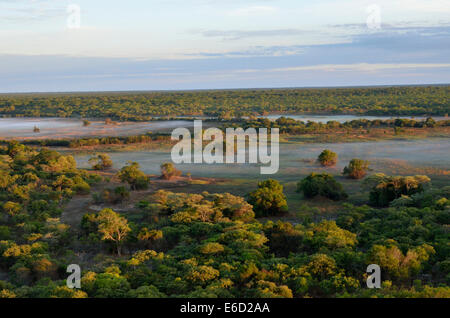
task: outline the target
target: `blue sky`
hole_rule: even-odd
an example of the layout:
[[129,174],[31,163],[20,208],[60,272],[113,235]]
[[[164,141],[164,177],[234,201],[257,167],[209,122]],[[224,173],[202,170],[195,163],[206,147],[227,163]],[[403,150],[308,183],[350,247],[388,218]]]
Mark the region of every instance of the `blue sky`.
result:
[[[128,1],[40,0],[0,0],[0,92],[193,89],[370,85],[450,83],[450,0],[317,0],[313,1],[291,0],[132,0]],[[74,24],[74,11],[67,8],[80,8],[80,25]]]

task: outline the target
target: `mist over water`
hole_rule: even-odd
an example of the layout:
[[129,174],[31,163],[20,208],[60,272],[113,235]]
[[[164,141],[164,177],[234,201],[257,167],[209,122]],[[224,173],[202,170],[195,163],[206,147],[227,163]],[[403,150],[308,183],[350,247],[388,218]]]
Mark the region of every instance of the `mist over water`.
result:
[[[0,118],[0,138],[22,138],[45,139],[92,137],[117,136],[126,136],[142,134],[152,131],[168,131],[180,127],[193,127],[193,121],[181,117],[176,120],[137,122],[118,122],[114,124],[106,125],[104,121],[98,120],[92,120],[90,126],[83,126],[83,122],[81,119],[67,118]],[[285,114],[281,115],[276,115],[260,116],[274,120],[282,116],[306,122],[309,121],[325,123],[334,120],[342,123],[348,121],[360,119],[376,120],[375,119],[385,120],[399,118],[406,118],[418,120],[422,120],[426,117],[402,117],[380,116],[329,115],[292,115]],[[443,117],[432,117],[436,120],[444,120],[449,118]],[[33,132],[34,126],[40,129],[39,133]],[[205,117],[199,117],[199,119],[208,119]]]
[[[421,140],[405,141],[391,141],[344,143],[280,144],[280,168],[278,173],[272,176],[289,179],[298,179],[298,175],[305,175],[311,172],[323,170],[335,174],[340,174],[349,161],[354,158],[369,160],[374,173],[379,172],[404,175],[426,173],[422,169],[427,169],[428,173],[434,169],[438,172],[443,170],[449,172],[450,164],[450,140],[443,138],[434,138]],[[190,172],[193,176],[220,178],[267,178],[271,176],[260,176],[259,164],[180,164],[176,166],[185,173]],[[159,151],[141,151],[137,152],[109,152],[115,168],[120,168],[131,160],[139,163],[143,171],[149,174],[159,174],[161,163],[171,161],[170,153]],[[339,162],[335,167],[327,168],[320,167],[316,162],[317,157],[323,149],[329,149],[337,153],[339,157]],[[85,168],[91,167],[88,162],[90,155],[77,155],[75,157],[80,167]]]
[[[59,138],[99,137],[112,136],[126,136],[142,134],[152,131],[164,131],[174,129],[178,127],[193,127],[193,122],[184,120],[155,121],[145,122],[119,122],[107,125],[105,121],[93,120],[89,126],[83,126],[83,121],[79,119],[59,118],[0,118],[0,138],[58,139]],[[33,130],[34,127],[38,127],[41,131],[37,134]]]
[[[358,158],[370,161],[373,172],[380,172],[405,175],[410,174],[429,173],[448,174],[450,169],[450,138],[430,138],[417,140],[398,140],[366,142],[332,143],[280,144],[280,170],[272,177],[281,177],[287,179],[296,178],[300,175],[305,175],[313,171],[323,170],[338,175],[351,159]],[[122,122],[115,125],[106,125],[104,121],[93,120],[89,126],[83,127],[83,120],[68,118],[0,118],[0,138],[34,139],[115,136],[122,136],[142,134],[152,131],[164,131],[169,132],[178,127],[193,127],[193,120],[176,120],[141,122]],[[196,176],[223,178],[261,178],[259,164],[181,164],[176,166],[185,173],[189,172]],[[171,161],[170,152],[158,150],[147,151],[115,152],[110,153],[115,168],[121,168],[130,160],[138,162],[144,172],[151,174],[159,174],[161,163]],[[332,120],[343,122],[355,119],[390,119],[394,117],[386,116],[363,116],[341,115],[332,116],[312,115],[284,115],[298,120],[324,122]],[[337,153],[339,157],[339,162],[335,167],[323,168],[316,163],[316,158],[323,149],[329,149]],[[89,168],[88,160],[91,155],[76,155],[76,160],[81,168]],[[266,118],[275,119],[281,115],[270,115]],[[40,129],[40,133],[32,132],[35,126]],[[446,117],[435,117],[437,121]],[[419,121],[423,117],[414,117]]]

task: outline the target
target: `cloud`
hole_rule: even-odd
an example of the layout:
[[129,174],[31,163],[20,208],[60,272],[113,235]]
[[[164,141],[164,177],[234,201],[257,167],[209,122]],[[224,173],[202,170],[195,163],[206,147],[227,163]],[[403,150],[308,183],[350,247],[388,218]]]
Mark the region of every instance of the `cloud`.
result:
[[245,38],[249,38],[262,37],[266,38],[269,37],[276,37],[295,36],[302,35],[308,32],[308,31],[297,29],[276,29],[272,30],[210,30],[199,32],[205,37],[220,37],[227,40],[237,40]]
[[244,16],[242,17],[252,16],[263,15],[272,14],[278,11],[278,8],[271,6],[251,6],[247,7],[244,7],[233,10],[228,12],[228,15],[233,16]]
[[[297,55],[306,64],[327,64],[338,61],[342,63],[357,62],[364,62],[377,63],[386,61],[407,63],[412,62],[428,62],[433,61],[438,63],[450,61],[450,26],[443,24],[439,26],[390,26],[375,32],[364,28],[360,25],[355,25],[342,25],[328,26],[332,29],[339,28],[353,28],[358,30],[351,36],[344,36],[337,32],[333,35],[335,43],[330,38],[326,43],[270,46],[255,46],[239,51],[217,52],[199,52],[190,56],[198,56],[222,58],[226,57],[287,56]],[[245,36],[247,31],[211,32],[206,36]],[[279,36],[291,33],[280,30],[266,30],[260,32]],[[313,37],[318,38],[323,31],[316,31]],[[304,32],[308,31],[296,30],[292,34]],[[257,32],[248,36],[257,36]]]
[[396,5],[397,7],[404,8],[404,10],[411,10],[419,12],[436,13],[450,12],[450,0],[429,0],[425,1],[421,0],[398,0],[396,1],[389,1],[386,6],[392,5]]
[[60,17],[66,15],[66,6],[61,3],[56,3],[50,0],[19,1],[0,0],[0,21],[10,23],[25,23],[44,20],[56,17]]
[[334,72],[338,71],[357,72],[374,72],[387,70],[404,69],[419,69],[424,68],[428,69],[437,68],[450,68],[450,63],[424,63],[420,64],[418,63],[389,64],[387,63],[383,64],[357,63],[355,64],[329,64],[305,66],[291,67],[280,68],[264,69],[249,69],[237,70],[234,72],[241,73],[270,72],[290,72],[311,71],[318,70],[316,71]]
[[[411,25],[406,23],[401,25],[389,26],[375,32],[359,29],[345,42],[310,45],[236,45],[233,50],[223,46],[222,51],[196,52],[185,54],[183,59],[151,59],[92,57],[79,57],[59,55],[0,55],[0,90],[4,92],[11,91],[46,91],[164,89],[261,87],[360,85],[450,83],[450,26]],[[247,34],[241,30],[215,31],[208,36],[252,36],[257,37],[263,33],[268,37],[279,37],[283,34],[293,34],[303,30],[274,29],[256,31],[261,33]],[[353,26],[343,25],[344,29]],[[269,44],[275,42],[270,39]]]
[[255,46],[249,48],[245,50],[237,51],[215,52],[201,52],[189,54],[185,54],[186,57],[191,58],[243,58],[266,57],[274,57],[293,56],[302,54],[305,52],[305,48],[302,46]]

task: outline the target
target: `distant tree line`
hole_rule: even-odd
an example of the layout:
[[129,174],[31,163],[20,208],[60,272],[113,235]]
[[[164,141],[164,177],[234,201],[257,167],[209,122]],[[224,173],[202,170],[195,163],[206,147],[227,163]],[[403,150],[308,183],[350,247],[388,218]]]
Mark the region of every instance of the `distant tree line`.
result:
[[[152,134],[141,135],[131,136],[109,137],[95,138],[87,138],[65,139],[33,139],[21,141],[23,145],[29,145],[49,147],[65,147],[76,148],[86,146],[109,145],[118,144],[116,145],[124,144],[149,143],[161,141],[170,141],[170,135],[162,133],[156,133]],[[0,141],[0,142],[4,144],[9,142],[7,141]]]
[[450,120],[435,121],[431,116],[424,120],[404,119],[373,120],[361,119],[348,121],[341,123],[337,121],[328,121],[327,123],[315,122],[311,121],[305,122],[285,117],[281,117],[273,121],[272,121],[267,118],[258,118],[228,121],[224,124],[231,127],[258,128],[278,128],[280,133],[297,134],[330,131],[338,129],[353,129],[386,128],[403,128],[401,127],[420,128],[449,127],[450,125]]
[[450,111],[450,86],[421,86],[357,88],[287,89],[230,90],[124,93],[83,93],[61,94],[18,94],[0,95],[0,114],[17,117],[60,117],[105,118],[116,120],[146,121],[156,116],[213,116],[225,119],[254,115],[262,115],[275,112],[288,113],[349,114],[384,115],[447,115]]

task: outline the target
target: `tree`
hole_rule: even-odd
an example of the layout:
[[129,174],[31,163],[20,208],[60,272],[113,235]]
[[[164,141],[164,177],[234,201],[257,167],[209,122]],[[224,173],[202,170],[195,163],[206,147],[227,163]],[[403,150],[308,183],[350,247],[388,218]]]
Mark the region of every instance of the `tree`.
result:
[[248,202],[253,205],[255,213],[257,217],[272,216],[287,212],[288,207],[285,195],[283,193],[283,187],[277,180],[270,179],[258,183],[258,189],[252,192],[248,195],[249,197]]
[[93,169],[98,170],[105,170],[111,168],[113,165],[113,163],[108,154],[104,153],[100,153],[95,156],[90,158],[89,161],[89,162],[93,167]]
[[154,230],[150,230],[146,227],[143,227],[139,232],[137,236],[138,240],[146,243],[147,246],[149,246],[154,242],[163,238],[163,233],[161,230],[157,230],[153,229]]
[[436,122],[432,117],[428,117],[425,122],[425,125],[428,127],[432,128],[436,126]]
[[406,196],[410,196],[424,191],[426,185],[430,183],[430,177],[418,175],[416,176],[386,176],[381,174],[369,182],[375,182],[369,195],[369,200],[371,205],[381,207],[387,206],[394,200],[399,198],[403,195]]
[[336,225],[336,221],[329,221],[323,220],[320,224],[316,224],[313,228],[314,236],[312,241],[318,245],[316,246],[327,246],[332,248],[336,248],[348,246],[353,246],[357,243],[356,234],[349,231],[343,229]]
[[122,167],[117,176],[122,182],[126,182],[130,185],[132,190],[146,189],[148,186],[148,177],[139,169],[140,167],[138,163],[134,162],[129,162],[127,166]]
[[178,170],[173,163],[167,162],[168,163],[164,163],[160,166],[161,170],[161,178],[166,180],[170,180],[172,177],[176,177],[181,175],[181,171]]
[[130,193],[128,189],[127,189],[123,186],[119,186],[114,189],[114,194],[115,196],[114,201],[115,203],[122,202],[125,200],[129,199],[130,195]]
[[214,205],[221,210],[224,216],[229,218],[232,220],[239,220],[244,222],[248,222],[254,219],[255,215],[253,210],[253,206],[246,202],[244,198],[237,196],[232,195],[228,193],[218,194],[214,195]]
[[330,150],[326,149],[322,151],[318,158],[318,162],[323,166],[335,166],[338,160],[338,155],[334,152]]
[[145,285],[129,291],[128,296],[131,298],[162,298],[166,297],[167,299],[167,296],[160,292],[155,286],[151,285],[149,286]]
[[369,162],[359,159],[352,159],[347,167],[344,167],[343,174],[347,176],[349,178],[356,179],[360,179],[364,177],[365,176],[369,166]]
[[111,209],[107,208],[102,210],[101,210],[96,218],[98,225],[98,231],[102,236],[102,240],[113,241],[116,245],[118,255],[121,256],[121,244],[127,235],[131,230],[126,219],[115,212]]
[[338,200],[346,199],[348,196],[344,190],[341,184],[336,181],[332,175],[325,173],[320,174],[312,173],[297,184],[297,192],[303,192],[306,198],[312,198],[318,195],[337,201]]
[[12,216],[16,215],[22,210],[22,206],[18,203],[9,201],[3,204],[3,209],[8,215]]
[[422,245],[408,250],[405,255],[402,252],[397,246],[393,245],[389,246],[377,245],[373,245],[371,249],[368,253],[368,263],[378,264],[384,271],[388,273],[389,278],[393,278],[408,279],[412,274],[416,274],[420,269],[423,262],[427,261],[432,254],[435,254],[435,249],[431,246],[423,243]]

